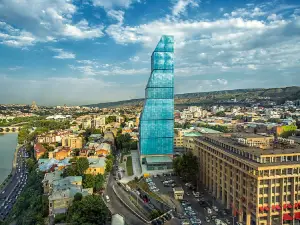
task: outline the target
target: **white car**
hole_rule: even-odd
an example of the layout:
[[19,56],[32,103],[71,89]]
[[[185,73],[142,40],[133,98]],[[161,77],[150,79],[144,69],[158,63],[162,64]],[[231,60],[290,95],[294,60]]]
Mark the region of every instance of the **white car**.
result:
[[212,206],[212,207],[214,211],[218,212],[218,208],[216,206]]

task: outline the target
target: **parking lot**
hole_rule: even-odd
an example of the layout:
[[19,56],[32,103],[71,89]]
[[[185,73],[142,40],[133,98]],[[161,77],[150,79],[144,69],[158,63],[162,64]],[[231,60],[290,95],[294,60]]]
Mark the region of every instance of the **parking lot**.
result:
[[158,194],[164,194],[174,199],[173,187],[182,187],[185,193],[184,196],[184,201],[181,201],[181,215],[182,222],[189,221],[185,224],[201,224],[199,223],[208,225],[219,224],[217,225],[233,224],[233,219],[230,215],[230,211],[224,209],[221,204],[213,199],[205,190],[200,188],[200,191],[197,193],[195,188],[191,185],[187,183],[185,183],[178,177],[173,174],[166,174],[158,176],[154,176],[146,180],[149,186],[149,189]]

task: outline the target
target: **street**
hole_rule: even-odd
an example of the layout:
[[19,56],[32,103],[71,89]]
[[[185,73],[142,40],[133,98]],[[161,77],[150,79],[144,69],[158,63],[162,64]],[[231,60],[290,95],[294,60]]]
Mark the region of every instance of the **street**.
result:
[[142,220],[135,215],[121,202],[115,194],[112,187],[114,186],[112,185],[117,185],[112,175],[109,176],[107,188],[105,194],[107,194],[109,196],[110,200],[109,204],[108,202],[107,204],[112,214],[119,214],[123,216],[127,224],[136,225],[145,224]]
[[14,170],[11,180],[5,187],[0,194],[0,220],[4,220],[10,212],[14,204],[19,196],[25,185],[27,180],[27,176],[26,165],[24,157],[24,155],[26,151],[24,147],[23,146],[18,149],[17,155],[16,166],[16,168],[12,170]]

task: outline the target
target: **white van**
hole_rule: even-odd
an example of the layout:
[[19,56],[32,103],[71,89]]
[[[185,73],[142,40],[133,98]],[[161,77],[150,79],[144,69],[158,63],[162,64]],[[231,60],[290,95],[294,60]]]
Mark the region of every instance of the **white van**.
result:
[[110,202],[110,199],[108,195],[105,196],[106,202]]

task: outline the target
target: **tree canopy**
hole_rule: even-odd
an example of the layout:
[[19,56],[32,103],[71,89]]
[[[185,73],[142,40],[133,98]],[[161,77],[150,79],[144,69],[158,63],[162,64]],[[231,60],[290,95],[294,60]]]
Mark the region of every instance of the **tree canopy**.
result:
[[102,196],[96,195],[89,195],[85,197],[80,201],[74,201],[72,205],[69,208],[67,214],[67,222],[73,225],[95,225],[106,224],[109,214],[109,212],[106,206],[101,197]]
[[195,175],[199,173],[199,163],[197,157],[192,154],[191,152],[186,152],[188,153],[184,154],[181,156],[174,158],[173,163],[174,170],[178,175],[182,176],[185,181],[196,181],[196,177]]

